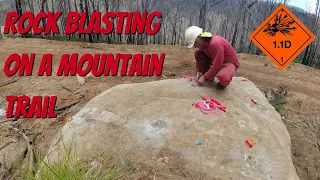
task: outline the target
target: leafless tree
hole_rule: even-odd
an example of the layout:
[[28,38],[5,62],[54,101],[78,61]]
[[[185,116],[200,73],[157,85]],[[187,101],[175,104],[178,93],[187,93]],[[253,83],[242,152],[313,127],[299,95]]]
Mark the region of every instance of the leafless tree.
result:
[[[161,26],[160,30],[156,35],[150,36],[145,33],[139,34],[118,34],[114,31],[107,35],[99,34],[80,34],[76,37],[75,35],[68,36],[69,39],[73,38],[93,42],[120,43],[125,43],[138,45],[149,44],[162,44],[185,45],[184,32],[188,26],[197,25],[208,31],[210,31],[227,39],[234,47],[238,52],[263,55],[262,51],[257,47],[254,44],[248,37],[281,3],[285,4],[296,14],[313,33],[318,36],[320,32],[320,4],[318,0],[315,7],[309,12],[289,5],[289,0],[163,0],[159,1],[153,0],[133,0],[129,1],[121,0],[61,0],[57,1],[53,0],[2,0],[0,3],[0,25],[5,21],[4,11],[9,11],[16,10],[20,17],[24,11],[33,11],[35,14],[41,11],[62,11],[63,13],[58,22],[61,35],[63,36],[67,13],[70,11],[87,12],[86,23],[86,27],[88,23],[92,12],[99,11],[103,14],[110,11],[115,12],[132,12],[136,11],[140,12],[145,11],[150,12],[159,10],[162,14],[162,18],[153,20],[161,22]],[[298,58],[301,59],[303,64],[320,67],[320,38],[316,38]],[[117,27],[117,18],[111,18],[115,28]],[[42,21],[44,27],[46,22]]]

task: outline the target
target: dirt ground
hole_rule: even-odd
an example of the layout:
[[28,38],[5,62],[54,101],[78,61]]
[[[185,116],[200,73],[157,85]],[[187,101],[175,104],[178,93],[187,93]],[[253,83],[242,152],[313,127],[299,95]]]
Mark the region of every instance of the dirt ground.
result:
[[[195,61],[193,57],[193,50],[177,46],[160,46],[156,45],[148,46],[93,44],[74,42],[61,42],[48,40],[32,39],[4,39],[0,41],[0,86],[13,79],[17,80],[16,82],[0,87],[0,109],[6,109],[7,105],[6,96],[13,95],[41,96],[54,95],[58,96],[57,107],[68,105],[79,100],[81,102],[62,111],[55,112],[59,115],[57,119],[24,119],[14,122],[0,123],[0,147],[4,144],[17,141],[13,139],[20,137],[7,130],[7,125],[12,125],[21,129],[30,137],[35,147],[44,155],[49,148],[52,139],[64,124],[68,118],[80,110],[83,105],[97,95],[111,87],[129,80],[135,83],[171,78],[178,78],[184,75],[193,75],[195,70]],[[320,70],[298,64],[292,63],[286,70],[282,71],[275,67],[267,57],[239,54],[241,65],[236,75],[245,77],[254,82],[261,91],[265,92],[273,88],[277,88],[281,85],[284,85],[289,93],[287,101],[280,113],[286,125],[291,137],[292,145],[292,158],[298,174],[301,179],[320,179],[320,74]],[[54,56],[53,67],[54,72],[57,70],[62,53],[77,53],[81,54],[88,53],[141,53],[145,54],[154,53],[165,53],[166,55],[162,77],[111,77],[89,78],[85,84],[80,86],[76,77],[56,77],[54,74],[50,77],[40,77],[36,76],[41,54],[50,53]],[[4,63],[7,57],[13,53],[35,53],[36,57],[33,75],[29,77],[23,76],[6,77],[3,72]]]

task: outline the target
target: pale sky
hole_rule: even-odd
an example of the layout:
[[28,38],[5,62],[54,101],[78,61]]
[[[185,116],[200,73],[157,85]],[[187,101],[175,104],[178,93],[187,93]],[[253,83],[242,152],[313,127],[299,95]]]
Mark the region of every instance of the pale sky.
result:
[[303,9],[309,11],[315,11],[314,9],[316,2],[316,0],[290,0],[290,3],[289,4]]

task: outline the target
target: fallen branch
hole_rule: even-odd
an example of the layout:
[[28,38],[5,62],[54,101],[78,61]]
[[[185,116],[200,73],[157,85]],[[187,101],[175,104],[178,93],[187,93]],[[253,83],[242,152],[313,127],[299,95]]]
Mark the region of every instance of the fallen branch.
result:
[[10,119],[5,120],[1,121],[0,120],[0,124],[3,123],[13,121],[13,122],[18,120],[20,118],[12,118]]
[[306,121],[313,130],[316,131],[314,127],[313,127],[309,121]]
[[70,89],[65,87],[61,85],[60,87],[74,94],[78,94],[76,93]]
[[55,107],[55,111],[60,111],[66,109],[79,103],[80,102],[82,101],[80,100],[77,101],[73,103],[62,107],[56,108]]
[[31,141],[29,137],[24,133],[20,130],[12,126],[9,126],[9,129],[11,129],[15,131],[17,133],[21,135],[26,142],[27,148],[27,150],[29,154],[29,169],[32,173],[33,172],[34,158],[33,147],[31,145]]
[[11,84],[15,82],[17,82],[17,80],[11,80],[9,81],[4,83],[0,85],[0,87],[1,87]]

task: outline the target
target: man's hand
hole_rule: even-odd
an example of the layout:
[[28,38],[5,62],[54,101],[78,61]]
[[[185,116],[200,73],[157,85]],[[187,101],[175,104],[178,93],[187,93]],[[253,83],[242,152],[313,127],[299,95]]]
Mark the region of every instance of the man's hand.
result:
[[206,79],[204,76],[201,76],[197,81],[197,82],[199,86],[203,85]]

